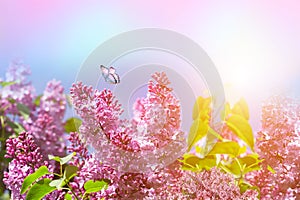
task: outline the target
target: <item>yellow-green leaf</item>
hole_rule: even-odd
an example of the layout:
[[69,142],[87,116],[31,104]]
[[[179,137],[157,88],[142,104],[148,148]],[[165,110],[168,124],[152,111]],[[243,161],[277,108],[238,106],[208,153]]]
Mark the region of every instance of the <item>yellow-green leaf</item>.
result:
[[200,119],[196,119],[195,121],[194,119],[192,126],[191,125],[190,131],[188,137],[188,151],[190,151],[190,150],[195,143],[196,143],[207,134],[209,127],[208,123],[207,121],[203,121]]
[[247,120],[249,120],[249,111],[248,106],[244,98],[241,98],[234,106],[232,109],[232,113],[235,114],[239,115],[243,117]]
[[186,154],[182,157],[184,157],[183,161],[180,161],[184,164],[183,165],[182,169],[185,170],[199,170],[206,169],[208,170],[215,166],[216,166],[216,157],[213,155],[209,155],[203,158],[200,158],[192,154]]
[[239,158],[240,163],[245,164],[247,165],[245,166],[250,166],[254,164],[257,164],[261,162],[261,160],[259,160],[257,154],[249,154],[243,157]]
[[40,103],[42,95],[40,95],[35,98],[34,103],[36,106],[40,106]]
[[25,193],[32,183],[33,183],[41,177],[45,175],[50,173],[47,167],[48,166],[42,166],[39,168],[33,173],[27,176],[24,180],[22,185],[21,192],[19,193],[23,194]]
[[236,160],[237,159],[233,159],[230,163],[225,162],[221,162],[220,167],[225,171],[228,173],[229,173],[235,176],[236,177],[240,177],[242,174],[242,165],[239,164]]
[[51,180],[46,178],[39,181],[32,186],[28,192],[26,196],[26,200],[38,200],[42,199],[42,198],[56,189],[55,187],[48,186],[51,181]]
[[80,125],[81,127],[82,121],[78,118],[73,117],[71,118],[70,118],[66,121],[64,126],[65,130],[65,132],[69,133],[72,132],[78,132],[79,130]]
[[192,117],[193,117],[193,121],[194,120],[200,117],[204,120],[209,120],[209,115],[211,111],[211,101],[212,101],[210,97],[206,98],[204,98],[200,96],[201,97],[198,97],[194,105]]
[[240,151],[240,147],[238,143],[233,141],[229,141],[227,142],[217,142],[213,148],[209,153],[209,155],[224,154],[226,154],[234,156],[238,156]]
[[257,154],[250,154],[248,155],[247,155],[241,158],[238,158],[238,159],[242,166],[243,164],[245,167],[243,174],[244,172],[244,174],[249,172],[254,171],[261,169],[260,165],[259,164],[263,161],[261,160],[260,160]]
[[197,168],[201,170],[204,169],[209,170],[217,165],[217,160],[215,155],[209,155],[205,156],[202,160],[201,158],[198,164],[197,163]]
[[71,194],[67,193],[66,193],[64,197],[65,200],[72,200],[72,198]]
[[1,83],[0,81],[0,84],[3,88],[17,83],[18,82],[13,81],[9,81],[9,82],[2,81]]
[[185,165],[182,165],[186,168],[191,168],[189,169],[195,168],[198,163],[199,163],[200,159],[200,158],[192,154],[186,154],[183,156],[183,160],[181,162]]
[[102,189],[106,189],[108,185],[108,182],[104,180],[98,181],[88,180],[90,181],[88,181],[84,184],[84,188],[86,191],[86,193],[90,193],[97,192],[101,191]]
[[254,148],[254,139],[252,129],[248,121],[244,118],[239,115],[233,114],[226,120],[227,127],[228,126],[233,133],[239,138],[245,142],[252,150],[253,152]]

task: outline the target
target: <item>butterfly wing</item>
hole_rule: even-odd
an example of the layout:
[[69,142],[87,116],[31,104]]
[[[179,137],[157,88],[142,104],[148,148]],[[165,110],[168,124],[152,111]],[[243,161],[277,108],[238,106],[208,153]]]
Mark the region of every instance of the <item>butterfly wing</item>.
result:
[[106,78],[109,74],[109,69],[103,65],[100,66],[100,67],[103,77]]
[[107,82],[111,84],[116,84],[120,83],[120,78],[118,74],[114,73],[115,74],[109,74],[106,79],[106,83]]
[[116,71],[114,67],[110,67],[109,69],[109,73],[112,74],[114,74]]
[[101,65],[100,68],[102,72],[102,76],[104,77],[105,81],[111,84],[116,84],[120,83],[120,78],[118,74],[116,72],[115,68],[113,67],[108,68],[103,65]]

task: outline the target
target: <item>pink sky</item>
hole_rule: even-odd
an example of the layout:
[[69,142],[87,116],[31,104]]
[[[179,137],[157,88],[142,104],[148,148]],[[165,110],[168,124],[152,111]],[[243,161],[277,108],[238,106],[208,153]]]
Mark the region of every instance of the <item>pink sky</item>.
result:
[[[226,94],[229,101],[233,102],[243,95],[249,103],[253,116],[259,116],[259,109],[261,101],[272,94],[286,94],[300,97],[300,3],[296,1],[169,1],[73,1],[69,0],[63,1],[54,0],[39,1],[35,0],[21,1],[1,0],[0,5],[0,74],[4,72],[8,62],[15,57],[22,57],[32,67],[33,79],[42,84],[54,77],[66,82],[66,88],[74,80],[74,76],[80,65],[90,52],[107,39],[122,32],[138,28],[153,27],[168,29],[176,31],[189,37],[200,45],[209,55],[218,69],[226,88]],[[253,123],[258,121],[260,117],[255,117]],[[45,71],[44,75],[39,74]]]

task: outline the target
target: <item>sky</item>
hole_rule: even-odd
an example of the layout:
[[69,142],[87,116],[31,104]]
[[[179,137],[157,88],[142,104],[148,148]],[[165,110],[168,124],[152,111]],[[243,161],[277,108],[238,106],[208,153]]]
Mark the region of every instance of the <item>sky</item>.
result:
[[20,58],[31,67],[32,74],[30,78],[40,94],[47,82],[52,79],[61,80],[67,92],[74,81],[81,65],[93,50],[112,37],[124,32],[142,28],[157,28],[171,30],[187,36],[201,46],[214,63],[222,79],[225,89],[226,98],[229,102],[233,103],[241,97],[245,98],[249,105],[251,123],[258,130],[259,125],[261,103],[272,95],[280,94],[300,98],[300,3],[296,1],[213,1],[170,1],[140,1],[136,0],[116,1],[102,1],[46,0],[42,1],[32,0],[23,1],[9,0],[0,0],[0,77],[4,76],[5,71],[12,59]]

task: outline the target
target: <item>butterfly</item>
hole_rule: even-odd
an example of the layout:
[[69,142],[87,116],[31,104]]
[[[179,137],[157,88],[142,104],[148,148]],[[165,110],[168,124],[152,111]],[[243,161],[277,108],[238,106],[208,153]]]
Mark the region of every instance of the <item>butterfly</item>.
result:
[[103,65],[101,65],[100,68],[102,72],[102,76],[104,77],[105,81],[111,84],[116,84],[120,83],[120,78],[118,74],[116,72],[115,68],[112,67],[108,68]]

